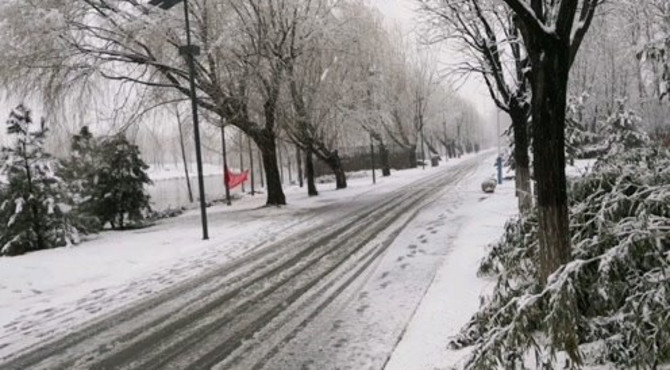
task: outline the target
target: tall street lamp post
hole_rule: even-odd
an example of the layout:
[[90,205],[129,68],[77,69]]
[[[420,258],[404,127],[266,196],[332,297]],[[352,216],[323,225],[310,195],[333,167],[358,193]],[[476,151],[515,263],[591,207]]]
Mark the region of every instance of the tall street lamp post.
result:
[[186,57],[189,71],[190,94],[192,106],[192,112],[194,127],[194,133],[196,157],[200,204],[203,240],[208,240],[208,231],[205,194],[203,175],[201,147],[200,142],[200,135],[195,80],[195,68],[194,57],[200,54],[200,49],[197,45],[192,45],[191,38],[190,24],[188,6],[188,0],[150,0],[149,4],[153,6],[157,6],[165,10],[170,9],[179,3],[183,1],[186,32],[187,44],[179,47],[179,53]]

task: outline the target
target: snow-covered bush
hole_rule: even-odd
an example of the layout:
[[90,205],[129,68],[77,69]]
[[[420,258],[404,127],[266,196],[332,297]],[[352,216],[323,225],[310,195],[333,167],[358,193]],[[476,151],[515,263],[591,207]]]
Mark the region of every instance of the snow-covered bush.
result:
[[595,121],[591,124],[585,122],[584,113],[589,94],[584,93],[577,96],[570,96],[567,103],[565,137],[566,158],[568,163],[573,164],[575,159],[580,158],[593,158],[598,157],[606,151],[603,132],[603,123]]
[[642,120],[634,111],[626,109],[624,100],[617,101],[618,106],[617,110],[607,121],[605,132],[607,139],[607,149],[609,155],[614,155],[630,149],[646,146],[650,144],[650,138],[642,129]]
[[61,175],[66,180],[73,199],[73,213],[77,215],[78,227],[85,233],[97,232],[108,223],[114,229],[122,229],[143,226],[143,221],[150,215],[149,196],[143,187],[151,182],[147,173],[148,166],[141,158],[139,148],[131,143],[122,135],[100,138],[94,138],[87,127],[83,127],[78,134],[73,136],[71,157],[63,163]]
[[605,363],[620,367],[655,368],[660,364],[670,362],[670,154],[667,148],[640,147],[617,151],[598,162],[591,173],[572,181],[569,186],[571,219],[572,261],[560,268],[543,285],[539,282],[536,268],[538,264],[537,221],[534,215],[508,222],[504,236],[482,263],[480,273],[497,274],[498,281],[492,296],[487,298],[480,310],[452,342],[453,347],[475,346],[466,368],[473,369],[502,368],[524,368],[523,359],[535,352],[536,368],[562,368],[565,364],[556,364],[556,353],[561,350],[569,357],[569,368],[576,368],[585,363]]
[[150,167],[141,159],[139,149],[136,145],[132,144],[122,135],[116,135],[102,141],[99,148],[101,158],[100,165],[96,170],[96,181],[93,196],[93,210],[104,226],[108,221],[113,229],[120,229],[141,226],[143,220],[150,211],[149,196],[145,191],[144,186],[152,183],[146,171]]
[[74,135],[72,139],[71,154],[67,160],[62,161],[59,172],[59,176],[65,181],[71,196],[72,207],[71,214],[75,215],[76,226],[79,231],[84,234],[96,233],[102,228],[102,224],[99,218],[95,213],[95,189],[97,181],[97,170],[100,166],[101,161],[98,142],[91,134],[87,126],[83,126],[79,133]]
[[7,131],[12,140],[10,145],[2,148],[2,167],[1,172],[6,182],[0,189],[0,255],[16,255],[36,250],[58,247],[79,242],[78,230],[72,226],[68,212],[66,187],[61,179],[54,174],[58,164],[51,156],[44,151],[44,142],[47,131],[44,120],[38,125],[34,124],[29,110],[21,105],[11,112],[7,125]]

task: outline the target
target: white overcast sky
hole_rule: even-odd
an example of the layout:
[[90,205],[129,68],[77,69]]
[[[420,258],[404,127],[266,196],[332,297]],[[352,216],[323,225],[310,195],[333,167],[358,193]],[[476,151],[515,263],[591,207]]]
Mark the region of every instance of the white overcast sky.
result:
[[[381,12],[387,21],[389,28],[397,24],[408,34],[415,33],[418,23],[414,10],[416,6],[416,0],[366,0],[372,5],[377,7]],[[484,85],[472,77],[458,89],[458,94],[473,103],[473,105],[479,109],[482,116],[491,120],[495,120],[495,108]],[[4,122],[10,110],[17,102],[0,99],[0,122]],[[440,53],[440,57],[444,60],[445,64],[454,62],[454,54],[446,51]],[[1,129],[0,136],[0,144],[3,140],[4,134],[4,129]],[[39,117],[39,111],[35,111],[35,118]],[[414,39],[417,36],[409,36]]]
[[[416,4],[416,0],[367,0],[373,5],[377,7],[382,13],[388,22],[389,26],[397,24],[409,34],[416,33],[419,24],[415,12]],[[495,118],[495,107],[492,102],[484,84],[476,78],[471,78],[459,88],[458,93],[463,97],[471,102],[480,109],[480,113],[484,118]],[[443,50],[439,55],[445,65],[455,62],[455,55],[447,50]]]

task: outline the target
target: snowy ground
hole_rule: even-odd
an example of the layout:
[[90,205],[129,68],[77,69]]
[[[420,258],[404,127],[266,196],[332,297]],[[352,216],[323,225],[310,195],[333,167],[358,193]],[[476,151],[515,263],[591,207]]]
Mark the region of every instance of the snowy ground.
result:
[[[480,198],[480,202],[469,206],[461,216],[464,220],[452,242],[452,248],[443,261],[432,283],[407,327],[402,338],[384,369],[389,370],[414,370],[461,369],[472,348],[453,350],[449,348],[449,342],[467,322],[479,308],[480,296],[490,293],[495,283],[492,278],[478,277],[476,273],[480,262],[488,251],[488,245],[498,240],[503,233],[505,222],[516,214],[517,201],[514,192],[514,181],[507,181],[497,188],[493,196]],[[590,171],[596,160],[576,160],[574,166],[566,167],[566,175],[572,177],[582,176]],[[603,370],[608,367],[594,367],[589,370]],[[527,366],[533,366],[530,361]]]
[[[385,253],[366,270],[362,278],[350,286],[321,313],[319,318],[308,323],[276,353],[271,355],[264,365],[263,369],[380,369],[384,367],[400,339],[405,338],[411,342],[410,347],[427,349],[431,357],[417,358],[423,354],[409,352],[401,347],[396,351],[400,357],[405,354],[406,361],[396,369],[422,369],[419,364],[426,359],[426,369],[433,369],[431,362],[445,356],[444,347],[433,346],[435,338],[423,336],[419,327],[415,337],[404,335],[409,321],[411,328],[421,323],[431,327],[436,336],[447,335],[445,321],[415,313],[434,307],[462,313],[466,318],[477,308],[479,285],[473,283],[476,262],[483,254],[485,244],[501,235],[495,223],[501,223],[515,208],[514,202],[509,201],[509,184],[495,194],[483,194],[480,189],[480,182],[495,173],[492,157],[480,163],[476,170],[446,188],[440,196],[423,207],[393,239]],[[444,297],[443,292],[437,291],[431,282],[439,271],[443,274],[448,271],[455,275],[473,275],[462,288],[473,296],[474,304],[467,306],[460,296],[450,296],[438,302],[431,302],[431,296]],[[459,268],[454,271],[448,266],[453,261]],[[481,229],[476,227],[482,219],[486,221]],[[454,283],[441,279],[442,286]],[[458,322],[451,324],[457,328]]]
[[[505,221],[517,211],[512,181],[507,181],[492,194],[483,194],[479,189],[480,182],[494,174],[493,152],[482,155],[474,170],[454,172],[454,180],[443,189],[436,189],[433,199],[385,226],[383,230],[367,242],[379,256],[359,255],[350,257],[363,262],[337,268],[313,288],[314,293],[306,294],[232,352],[217,368],[316,369],[459,369],[469,350],[451,351],[446,344],[478,308],[480,295],[490,291],[493,281],[476,277],[477,268],[489,245],[501,236]],[[104,233],[79,246],[34,253],[14,258],[0,258],[0,359],[46,338],[62,334],[86,321],[103,316],[128,303],[154,296],[178,283],[206,273],[225,263],[241,259],[276,241],[282,240],[319,225],[338,222],[345,209],[367,203],[373,204],[401,189],[421,190],[423,178],[432,178],[446,167],[399,171],[372,186],[369,174],[358,173],[350,179],[348,189],[334,192],[332,184],[319,185],[321,196],[308,198],[303,189],[293,186],[285,189],[290,206],[279,208],[263,208],[264,196],[246,197],[227,207],[222,205],[209,208],[211,240],[199,241],[200,227],[197,209],[144,230]],[[566,171],[573,176],[581,174],[593,164],[587,160]],[[472,158],[449,161],[447,167],[453,167]]]
[[[361,177],[351,180],[347,189],[334,192],[332,184],[320,185],[321,196],[308,199],[303,188],[293,187],[286,189],[289,206],[280,208],[264,208],[265,196],[247,197],[234,203],[232,207],[216,206],[208,210],[210,222],[210,241],[200,241],[200,224],[197,210],[190,211],[180,217],[162,221],[156,226],[141,230],[118,232],[105,232],[78,246],[38,252],[11,258],[0,258],[0,359],[36,342],[65,332],[83,322],[104,314],[135,300],[148,297],[179,282],[203,273],[214,266],[246,255],[270,242],[281,239],[324,221],[322,217],[329,209],[366,199],[366,193],[383,195],[444,168],[415,169],[395,172],[391,178],[378,178],[377,184],[373,186],[369,177]],[[469,158],[464,157],[459,160],[449,160],[448,167]]]
[[494,282],[476,276],[480,260],[486,255],[488,245],[498,239],[502,234],[505,221],[516,213],[516,201],[513,181],[507,181],[498,187],[492,196],[479,196],[476,203],[470,205],[461,215],[463,221],[453,239],[451,251],[443,259],[439,270],[386,367],[387,370],[424,369],[440,369],[461,368],[460,363],[467,354],[469,350],[453,351],[448,348],[449,341],[478,309],[480,295],[489,291]]

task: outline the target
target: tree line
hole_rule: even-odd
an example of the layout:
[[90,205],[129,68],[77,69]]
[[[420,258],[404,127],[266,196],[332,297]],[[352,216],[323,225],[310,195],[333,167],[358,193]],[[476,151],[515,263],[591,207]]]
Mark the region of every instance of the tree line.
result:
[[[344,146],[366,144],[371,140],[379,147],[383,162],[384,146],[392,142],[414,153],[421,140],[433,146],[439,141],[474,140],[475,129],[461,130],[463,137],[458,137],[455,128],[459,122],[472,122],[469,126],[482,124],[475,107],[464,103],[442,80],[438,64],[401,35],[385,28],[380,14],[360,1],[301,0],[297,1],[228,0],[224,1],[191,0],[192,33],[202,52],[196,61],[197,103],[207,122],[214,127],[223,125],[234,127],[252,140],[261,154],[266,183],[268,206],[285,204],[277,160],[277,141],[284,140],[300,147],[307,165],[315,158],[327,164],[335,175],[337,188],[347,187],[337,148]],[[185,100],[189,95],[187,66],[178,49],[186,42],[183,15],[176,9],[164,11],[141,1],[78,0],[66,2],[55,1],[33,2],[10,1],[0,6],[0,14],[9,21],[1,25],[5,37],[0,44],[8,63],[1,68],[0,79],[11,92],[41,98],[52,109],[86,99],[97,86],[117,86],[126,99],[120,99],[134,120],[150,109]],[[40,23],[31,25],[18,19],[44,19]]]

